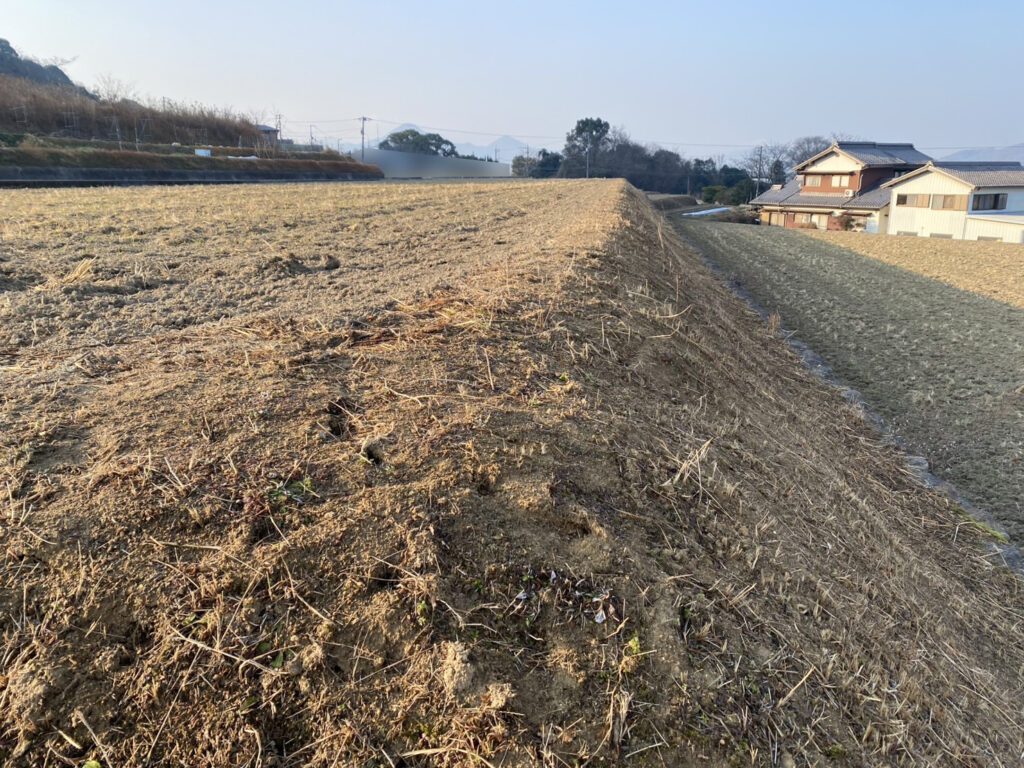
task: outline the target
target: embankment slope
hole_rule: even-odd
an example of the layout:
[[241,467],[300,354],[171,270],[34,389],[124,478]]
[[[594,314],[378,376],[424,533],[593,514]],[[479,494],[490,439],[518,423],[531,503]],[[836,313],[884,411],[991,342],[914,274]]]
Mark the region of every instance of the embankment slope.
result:
[[1017,578],[986,556],[984,537],[948,500],[918,486],[892,447],[882,445],[841,397],[808,374],[779,338],[711,276],[635,190],[615,180],[565,183],[18,192],[4,226],[0,281],[3,526],[0,530],[0,752],[14,764],[63,763],[233,765],[573,765],[600,761],[642,765],[1013,765],[1021,755],[1024,606]]

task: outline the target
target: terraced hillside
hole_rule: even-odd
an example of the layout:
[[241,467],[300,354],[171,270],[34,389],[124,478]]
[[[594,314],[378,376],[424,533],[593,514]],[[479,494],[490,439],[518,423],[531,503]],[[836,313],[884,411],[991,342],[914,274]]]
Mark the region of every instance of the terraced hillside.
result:
[[1015,765],[1023,751],[1024,603],[1017,578],[991,558],[984,533],[946,499],[920,486],[893,447],[882,444],[841,397],[807,372],[781,339],[710,274],[641,196],[620,181],[32,191],[5,194],[0,246],[0,756],[13,765],[372,766],[755,765]]

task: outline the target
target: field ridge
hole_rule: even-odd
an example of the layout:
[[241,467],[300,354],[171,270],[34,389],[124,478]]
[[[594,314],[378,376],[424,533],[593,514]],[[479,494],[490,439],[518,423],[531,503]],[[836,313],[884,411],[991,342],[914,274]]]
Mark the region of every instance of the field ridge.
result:
[[508,184],[382,185],[166,190],[66,190],[11,193],[0,267],[2,467],[0,753],[15,764],[351,765],[815,765],[1011,765],[1024,750],[1020,697],[1024,671],[1024,606],[1017,577],[986,555],[987,536],[949,500],[923,487],[841,396],[813,377],[779,337],[708,271],[640,194],[619,180]]

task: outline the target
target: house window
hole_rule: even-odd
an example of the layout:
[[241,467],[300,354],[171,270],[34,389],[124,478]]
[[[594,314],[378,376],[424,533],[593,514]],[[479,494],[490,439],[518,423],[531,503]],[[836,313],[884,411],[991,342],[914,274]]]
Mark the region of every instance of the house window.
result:
[[897,194],[896,206],[900,206],[926,208],[930,206],[930,195],[925,195],[919,194],[915,195],[909,194]]
[[979,241],[998,242],[1002,242],[1002,237],[986,236],[980,236],[976,239]]
[[821,184],[821,176],[805,176],[805,186],[812,187],[819,187]]
[[928,236],[931,238],[944,239],[952,239],[952,234],[936,233],[932,233]]
[[831,187],[844,187],[848,186],[849,182],[849,175],[833,175],[831,178]]
[[966,211],[968,195],[933,195],[931,207],[935,210],[947,210]]
[[798,214],[798,223],[807,224],[811,223],[811,214],[806,213],[802,214]]
[[972,210],[980,211],[981,210],[1005,210],[1007,205],[1007,193],[1000,194],[975,194],[973,199]]

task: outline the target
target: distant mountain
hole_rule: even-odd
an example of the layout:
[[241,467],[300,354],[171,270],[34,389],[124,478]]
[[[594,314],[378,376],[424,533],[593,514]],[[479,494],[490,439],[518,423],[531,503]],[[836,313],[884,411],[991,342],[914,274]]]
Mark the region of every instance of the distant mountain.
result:
[[511,162],[512,158],[526,153],[528,145],[522,141],[506,135],[499,138],[485,145],[477,145],[469,142],[456,144],[460,154],[473,155],[484,158],[494,158],[496,154],[499,161],[504,162]]
[[954,153],[942,159],[952,161],[1017,161],[1024,164],[1024,143],[999,148],[990,148],[963,150]]
[[76,87],[72,80],[58,67],[54,65],[45,66],[29,59],[22,58],[6,39],[0,39],[0,74],[18,77],[42,84],[51,85]]

